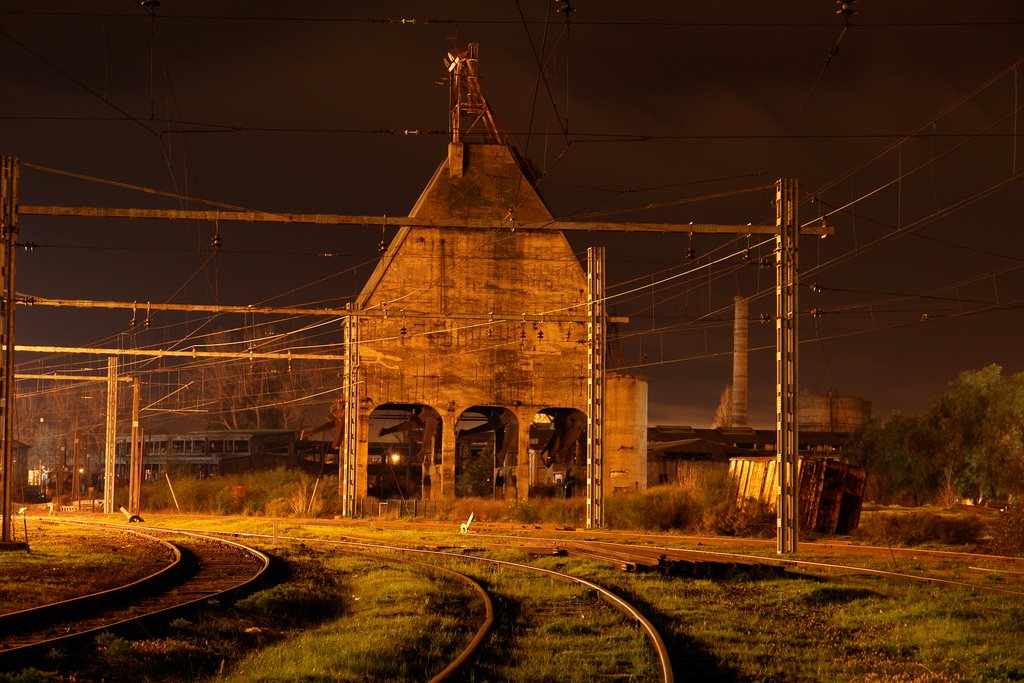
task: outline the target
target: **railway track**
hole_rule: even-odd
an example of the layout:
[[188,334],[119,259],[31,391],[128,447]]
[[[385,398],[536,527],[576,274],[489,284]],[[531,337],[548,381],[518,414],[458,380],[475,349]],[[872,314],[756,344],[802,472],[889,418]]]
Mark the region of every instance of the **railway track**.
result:
[[[270,565],[270,557],[257,550],[233,541],[197,533],[170,532],[151,528],[130,531],[166,545],[173,558],[168,566],[142,579],[117,588],[0,616],[0,670],[15,670],[31,663],[52,650],[72,650],[90,642],[102,632],[130,635],[144,632],[156,624],[165,623],[214,599],[227,601],[254,587],[265,575]],[[108,525],[119,532],[126,531],[123,525]]]
[[[469,643],[451,659],[447,665],[428,679],[429,683],[441,683],[454,677],[475,655],[490,633],[495,621],[495,608],[490,594],[480,583],[468,575],[447,567],[407,559],[391,557],[383,560],[389,564],[399,564],[425,572],[439,575],[453,581],[465,584],[471,589],[480,601],[482,606],[483,618],[475,630]],[[368,558],[378,561],[382,560],[380,554],[352,549],[337,543],[330,543],[334,548],[348,555]],[[303,539],[303,542],[315,543],[317,539]]]
[[897,557],[915,559],[926,558],[995,564],[999,568],[968,566],[958,573],[933,569],[930,574],[925,574],[844,564],[701,549],[697,550],[668,546],[648,545],[588,539],[579,541],[560,538],[534,538],[524,541],[521,536],[496,535],[484,537],[494,539],[502,546],[515,548],[533,555],[559,554],[576,555],[615,565],[624,571],[655,571],[694,578],[726,578],[739,573],[754,577],[778,575],[787,570],[806,572],[811,571],[869,575],[910,582],[986,592],[1024,599],[1024,589],[1008,588],[975,581],[965,581],[955,578],[961,574],[974,574],[980,577],[998,576],[1006,583],[1019,584],[1024,578],[1024,572],[1012,568],[1024,569],[1024,561],[1020,558],[911,548],[888,548],[839,544],[805,543],[805,549],[815,548],[856,557]]
[[[589,610],[587,620],[592,618],[599,604],[594,595],[620,612],[628,623],[634,624],[643,632],[633,636],[643,652],[643,639],[648,641],[646,660],[658,663],[639,679],[673,681],[672,663],[664,641],[651,619],[667,628],[675,612],[659,610],[657,592],[633,590],[634,579],[598,573],[604,579],[588,580],[562,571],[563,565],[586,567],[569,559],[543,559],[533,564],[488,556],[510,547],[539,556],[576,556],[616,567],[627,572],[656,572],[670,577],[727,578],[739,574],[755,577],[831,572],[872,575],[898,581],[927,583],[947,588],[983,591],[1021,599],[1024,593],[1013,584],[1021,576],[1019,559],[934,551],[904,550],[835,544],[804,544],[810,558],[803,560],[718,551],[704,538],[700,549],[620,542],[602,534],[587,534],[588,538],[543,538],[484,533],[461,536],[456,545],[401,545],[377,543],[371,536],[313,537],[303,530],[300,535],[280,535],[275,524],[275,534],[247,534],[231,532],[205,532],[201,535],[234,538],[246,544],[277,543],[291,544],[332,552],[364,556],[379,565],[404,565],[416,572],[433,573],[467,585],[476,595],[480,609],[467,600],[462,628],[451,642],[451,654],[436,650],[423,678],[436,681],[481,676],[498,680],[513,669],[493,663],[511,650],[501,639],[518,639],[525,630],[547,631],[571,620],[556,601],[529,603],[528,591],[510,594],[508,574],[518,573],[535,575],[534,595],[544,591],[543,582],[566,582],[578,587],[569,608]],[[971,571],[978,582],[853,566],[863,556],[862,564],[884,565],[886,555],[895,555],[901,566],[913,569],[915,557],[926,556],[945,561],[943,570],[954,565],[966,576]],[[186,565],[193,550],[184,540],[194,538],[191,531],[169,531],[150,528],[147,532],[175,539]],[[852,564],[813,561],[813,549],[819,545],[833,552],[849,550]],[[1006,585],[985,585],[983,581],[994,574],[1005,575]],[[652,577],[651,581],[665,591],[675,579]],[[581,643],[603,631],[590,629],[578,639]],[[612,666],[600,673],[614,678],[623,674]],[[346,633],[361,633],[357,615]],[[520,608],[533,615],[521,621]],[[188,590],[206,594],[199,584]],[[634,538],[639,543],[651,543],[651,538]],[[638,599],[642,610],[628,602]],[[109,627],[98,627],[89,631],[113,630]],[[0,666],[5,654],[0,648]],[[680,644],[674,635],[673,648]]]
[[[225,533],[233,537],[271,539],[336,548],[351,553],[383,553],[407,555],[434,562],[419,561],[412,563],[432,571],[441,571],[472,584],[488,605],[486,622],[479,628],[470,645],[456,656],[448,667],[430,680],[435,681],[446,680],[470,661],[482,644],[495,618],[486,591],[466,573],[436,563],[443,562],[474,566],[483,566],[527,573],[570,584],[592,591],[605,602],[642,630],[649,643],[655,660],[658,678],[665,683],[673,683],[674,675],[669,652],[661,635],[653,624],[642,611],[609,589],[594,582],[569,574],[536,566],[459,552],[406,547],[355,540],[336,540],[311,537],[256,534]],[[385,562],[394,562],[396,558],[381,558]]]

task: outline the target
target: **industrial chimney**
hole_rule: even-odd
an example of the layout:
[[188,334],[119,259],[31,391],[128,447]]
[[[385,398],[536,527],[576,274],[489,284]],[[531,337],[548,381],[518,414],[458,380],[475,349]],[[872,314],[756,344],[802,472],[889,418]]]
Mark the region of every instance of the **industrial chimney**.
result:
[[748,301],[743,297],[737,295],[735,299],[733,373],[731,392],[731,404],[732,427],[748,427],[748,386],[749,382],[748,367]]

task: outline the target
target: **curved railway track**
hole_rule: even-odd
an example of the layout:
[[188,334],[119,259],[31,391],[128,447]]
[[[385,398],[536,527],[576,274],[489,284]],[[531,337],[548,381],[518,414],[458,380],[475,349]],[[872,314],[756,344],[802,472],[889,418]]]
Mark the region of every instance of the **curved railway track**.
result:
[[[473,544],[513,547],[537,555],[577,555],[629,571],[651,570],[677,576],[727,577],[733,574],[768,575],[783,573],[833,572],[872,575],[899,581],[926,583],[946,588],[983,591],[1022,599],[1024,592],[1014,587],[959,580],[957,572],[973,572],[973,579],[1001,572],[1011,584],[1024,574],[1014,570],[1024,565],[1021,559],[913,549],[874,548],[839,544],[807,543],[802,546],[813,555],[814,548],[854,556],[876,555],[875,565],[890,557],[906,566],[917,566],[909,560],[927,557],[944,562],[943,569],[928,568],[929,575],[836,563],[720,551],[708,548],[692,549],[663,544],[667,537],[634,537],[629,544],[608,535],[587,533],[588,539],[572,539],[573,534],[557,538],[489,533],[473,533]],[[184,565],[211,547],[210,538],[236,538],[323,546],[340,553],[367,556],[384,564],[404,564],[419,571],[440,574],[470,586],[484,607],[467,646],[453,656],[446,666],[431,676],[430,681],[444,681],[458,674],[470,662],[495,661],[493,625],[503,619],[516,619],[501,614],[504,604],[496,610],[488,590],[470,575],[485,576],[477,569],[462,571],[465,565],[497,567],[572,583],[600,597],[644,631],[660,680],[672,681],[674,676],[668,648],[648,616],[614,592],[596,582],[540,566],[482,556],[463,546],[459,551],[378,543],[371,537],[344,536],[340,539],[293,535],[220,532],[171,531],[153,527],[135,529],[175,539]],[[196,581],[162,591],[173,605],[165,606],[143,603],[104,615],[103,625],[85,626],[86,618],[71,618],[80,625],[72,638],[89,637],[102,630],[118,630],[136,620],[132,610],[147,612],[140,619],[153,618],[150,611],[166,618],[184,605],[201,602],[225,591],[213,587],[226,577],[234,577],[249,560],[238,560],[244,546],[235,543],[227,561],[198,558],[193,566],[207,569],[196,573]],[[37,653],[59,645],[49,639],[20,646],[15,642],[0,640],[0,667],[7,668],[23,647]],[[24,614],[0,618],[0,634],[12,630],[10,624],[27,619]],[[67,626],[51,622],[50,631],[64,630]],[[171,576],[178,570],[167,568],[157,574]],[[47,608],[51,611],[66,611],[61,604]],[[627,583],[612,581],[628,593]],[[675,537],[681,544],[698,540]],[[45,628],[32,638],[45,638]],[[168,577],[145,579],[159,583]],[[698,542],[714,546],[704,537]],[[948,570],[949,578],[936,574]]]
[[[478,582],[468,575],[443,566],[397,558],[388,558],[387,563],[407,565],[428,572],[442,575],[452,580],[466,584],[480,600],[483,606],[484,617],[467,646],[460,651],[443,669],[428,679],[429,683],[440,683],[448,680],[464,667],[472,659],[491,631],[495,621],[495,613],[493,601],[487,590]],[[345,554],[358,556],[380,561],[380,555],[367,552],[356,551],[350,548],[341,548]],[[318,539],[301,539],[305,543],[314,542]],[[336,546],[340,543],[330,543]]]
[[[128,531],[166,545],[173,558],[168,566],[142,579],[117,588],[0,616],[0,670],[11,670],[24,666],[53,649],[73,649],[93,640],[99,633],[108,632],[126,635],[141,632],[153,625],[166,622],[214,599],[229,600],[253,588],[265,575],[270,565],[270,556],[236,542],[198,533],[185,533],[149,528],[145,532],[133,529]],[[123,525],[93,525],[117,529],[120,533],[126,531]]]
[[[337,540],[309,537],[226,532],[219,532],[233,537],[271,539],[309,544],[313,543],[345,549],[349,552],[360,551],[400,553],[422,557],[488,565],[531,573],[584,587],[593,591],[632,622],[641,628],[649,642],[656,658],[659,677],[664,683],[673,683],[674,675],[669,652],[662,637],[652,622],[636,607],[609,589],[591,581],[565,573],[531,565],[468,554],[407,547],[353,540]],[[488,607],[485,625],[480,628],[469,647],[457,656],[447,668],[430,681],[443,681],[468,661],[482,642],[494,618],[492,610]],[[490,602],[486,592],[474,581],[464,574],[432,564],[416,563],[434,570],[449,572],[473,583],[476,590]]]

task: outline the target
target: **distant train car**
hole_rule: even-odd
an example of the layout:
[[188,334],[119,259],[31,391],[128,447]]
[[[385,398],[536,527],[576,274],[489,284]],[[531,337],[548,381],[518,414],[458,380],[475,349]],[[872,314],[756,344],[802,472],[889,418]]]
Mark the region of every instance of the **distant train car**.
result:
[[[144,434],[142,451],[144,476],[146,480],[157,478],[166,471],[183,472],[198,478],[285,467],[297,467],[307,470],[337,474],[337,453],[330,453],[328,442],[299,440],[292,430],[214,430],[181,434]],[[116,439],[115,452],[115,474],[118,479],[128,479],[131,447],[129,436]]]

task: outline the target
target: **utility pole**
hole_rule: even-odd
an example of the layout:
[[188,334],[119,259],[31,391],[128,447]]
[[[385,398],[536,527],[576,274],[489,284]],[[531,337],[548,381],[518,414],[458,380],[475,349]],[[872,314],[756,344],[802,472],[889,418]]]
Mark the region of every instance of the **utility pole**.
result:
[[[350,316],[345,318],[345,348],[344,371],[345,382],[344,433],[341,454],[339,484],[341,492],[343,515],[352,518],[356,516],[356,477],[358,454],[360,418],[359,391],[359,326],[357,317]],[[433,467],[433,459],[431,455],[430,462]]]
[[798,247],[799,225],[797,214],[797,180],[784,179],[777,182],[775,207],[778,230],[776,238],[776,306],[777,385],[776,396],[777,418],[777,476],[779,484],[777,507],[778,539],[778,554],[797,553],[799,534],[798,384]]
[[14,324],[16,289],[15,264],[18,210],[18,166],[16,157],[5,157],[0,158],[0,247],[3,251],[2,262],[3,293],[0,303],[0,339],[3,345],[0,378],[0,410],[2,414],[0,440],[0,467],[3,477],[0,499],[2,524],[0,543],[13,543],[11,522],[13,471],[13,417],[15,385],[14,380]]
[[115,462],[115,449],[117,406],[117,358],[112,356],[108,358],[108,367],[105,456],[104,483],[104,513],[109,514],[114,513]]
[[129,503],[128,508],[131,516],[138,516],[141,512],[141,492],[143,473],[142,440],[142,434],[139,421],[140,387],[139,379],[136,375],[133,379],[132,394],[132,416],[130,444],[129,491]]
[[604,527],[603,463],[606,338],[607,323],[605,313],[605,247],[590,247],[588,251],[588,399],[586,493],[586,529]]
[[73,468],[71,481],[72,483],[71,499],[78,499],[80,504],[81,497],[80,492],[80,474],[79,469],[80,465],[79,448],[80,441],[79,432],[79,412],[76,406],[73,425],[72,438],[72,464]]

